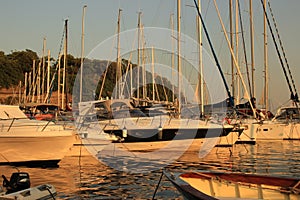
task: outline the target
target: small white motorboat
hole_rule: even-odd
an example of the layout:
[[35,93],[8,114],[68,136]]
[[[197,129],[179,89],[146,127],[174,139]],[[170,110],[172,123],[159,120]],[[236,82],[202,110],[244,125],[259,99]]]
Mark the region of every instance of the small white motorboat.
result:
[[31,200],[44,199],[42,200],[51,199],[55,199],[56,194],[57,196],[56,190],[54,186],[50,184],[44,184],[33,187],[30,187],[30,183],[29,174],[25,172],[15,172],[17,173],[13,173],[9,180],[3,175],[2,174],[3,182],[3,187],[4,188],[0,187],[0,200],[8,200],[12,199],[17,200],[21,199],[24,200]]

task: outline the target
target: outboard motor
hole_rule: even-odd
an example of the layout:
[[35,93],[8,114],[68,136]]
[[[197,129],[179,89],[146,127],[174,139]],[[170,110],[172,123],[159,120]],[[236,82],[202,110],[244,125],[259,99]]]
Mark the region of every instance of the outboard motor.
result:
[[6,190],[6,194],[12,193],[15,192],[26,189],[30,188],[30,181],[29,174],[25,172],[15,172],[17,173],[13,173],[10,178],[10,182],[4,175],[2,175],[3,179],[3,187],[5,187],[7,191]]

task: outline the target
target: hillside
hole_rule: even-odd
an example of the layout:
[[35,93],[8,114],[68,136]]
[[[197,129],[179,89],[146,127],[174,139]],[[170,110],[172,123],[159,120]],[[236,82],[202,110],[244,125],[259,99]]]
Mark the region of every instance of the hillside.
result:
[[[50,60],[50,77],[53,78],[53,83],[51,87],[52,94],[51,99],[51,103],[57,103],[58,77],[58,66],[60,66],[61,74],[60,80],[62,81],[62,75],[63,57],[59,60],[61,61],[60,65],[54,58],[38,58],[37,53],[27,49],[24,51],[14,51],[7,55],[0,51],[0,103],[5,104],[18,104],[24,102],[25,80],[26,78],[27,80],[26,96],[30,96],[37,95],[37,90],[44,85],[44,91],[46,91],[46,66],[48,66],[48,59]],[[110,61],[93,60],[85,59],[84,64],[85,71],[83,82],[83,97],[87,96],[89,101],[91,94],[94,95],[97,100],[101,94],[102,97],[111,97],[116,84],[116,70],[117,66],[116,62]],[[124,83],[127,84],[124,88],[123,94],[124,98],[129,97],[132,91],[135,97],[139,91],[140,98],[143,92],[142,80],[137,80],[137,75],[135,74],[132,78],[133,87],[139,82],[140,87],[138,92],[135,88],[130,89],[128,83],[130,78],[126,71],[128,71],[128,66],[132,66],[132,70],[136,73],[139,71],[139,77],[143,77],[142,70],[136,70],[137,66],[136,64],[130,63],[127,60],[123,59],[121,63],[121,75],[122,73]],[[66,76],[66,91],[69,91],[68,98],[70,102],[74,84],[79,89],[78,82],[80,81],[75,81],[76,77],[79,72],[80,66],[80,58],[76,58],[71,55],[67,55]],[[152,83],[147,84],[146,95],[151,96],[155,92],[156,99],[159,100],[170,100],[173,95],[171,90],[168,88],[172,88],[170,81],[155,74],[155,80],[156,86],[155,91],[152,90]],[[146,71],[145,75],[145,79],[152,80],[152,74]],[[41,73],[40,80],[40,85],[38,84],[38,74]],[[41,78],[43,73],[45,78]],[[33,98],[28,98],[27,102]],[[61,81],[59,85],[63,85]],[[35,83],[33,88],[33,83]]]

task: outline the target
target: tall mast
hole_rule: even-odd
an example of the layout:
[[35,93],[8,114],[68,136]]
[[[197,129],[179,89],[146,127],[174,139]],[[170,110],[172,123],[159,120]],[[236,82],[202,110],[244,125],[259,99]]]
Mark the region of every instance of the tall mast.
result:
[[57,103],[58,101],[57,105],[58,103],[58,107],[60,107],[60,102],[61,88],[61,54],[59,54],[58,63],[58,96],[57,96],[58,98]]
[[[230,27],[230,42],[232,49],[234,45],[233,42],[234,38],[233,40],[233,4],[232,0],[229,0],[229,11]],[[232,54],[231,56],[231,83],[232,91],[232,95],[235,99],[236,96],[235,91],[235,79],[234,64]]]
[[138,44],[137,59],[137,100],[139,105],[139,82],[140,76],[139,78],[140,72],[139,74],[140,70],[140,67],[139,69],[140,63],[140,43],[141,27],[141,16],[142,12],[139,12],[138,15]]
[[117,48],[117,61],[116,78],[116,93],[117,91],[116,97],[117,99],[121,98],[121,83],[120,85],[121,77],[121,65],[120,48],[120,17],[122,9],[119,9],[118,20],[118,30],[117,41],[118,39]]
[[21,89],[22,85],[22,81],[19,81],[19,85],[18,89],[19,87],[18,96],[18,103],[20,106],[21,102],[22,93]]
[[32,77],[32,87],[31,85],[32,91],[32,97],[31,102],[33,103],[35,100],[36,83],[36,71],[35,67],[36,63],[35,65],[35,60],[33,60],[33,64]]
[[252,77],[252,93],[254,98],[255,96],[255,79],[254,81],[255,77],[254,72],[255,72],[254,63],[254,35],[253,37],[254,32],[253,17],[253,15],[252,0],[249,0],[250,16],[250,32],[251,48],[251,61]]
[[181,0],[177,0],[177,33],[178,31],[177,40],[178,40],[177,45],[177,55],[178,73],[178,113],[180,117],[181,109],[181,76],[181,69],[180,46],[180,40],[181,40],[180,36],[181,26],[180,28],[181,11]]
[[[201,107],[200,108],[201,116],[205,115],[204,114],[204,90],[203,75],[203,71],[202,54],[202,26],[200,21],[200,17],[198,15],[197,17],[197,29],[198,37],[199,55],[199,65],[198,86],[198,90],[197,92],[199,96],[196,98],[201,101],[200,102]],[[201,0],[198,0],[198,7],[201,13]]]
[[145,62],[146,61],[145,58],[145,47],[144,32],[144,27],[142,24],[142,37],[143,35],[142,40],[142,85],[143,83],[142,93],[143,99],[145,99],[147,95],[146,80]]
[[[214,0],[214,4],[218,15],[219,20],[221,24],[223,32],[225,37],[231,54],[233,58],[234,64],[234,65],[236,68],[236,70],[241,80],[241,82],[244,88],[247,97],[250,100],[250,96],[248,92],[245,84],[239,67],[236,59],[235,58],[233,50],[231,46],[230,47],[230,42],[228,36],[223,22],[217,5],[216,0]],[[249,102],[250,106],[253,112],[253,113],[254,118],[256,118],[256,113],[254,111],[254,107],[251,100]]]
[[[239,33],[238,35],[239,31],[239,14],[238,1],[240,0],[236,0],[235,7],[235,36],[236,46],[235,44],[236,48],[236,58],[238,63],[239,54],[237,53],[239,53],[238,48],[239,50]],[[235,91],[236,91],[236,102],[237,106],[239,104],[240,94],[240,82],[238,76],[237,76],[235,80],[237,87]],[[235,73],[234,70],[233,72]]]
[[[264,101],[266,111],[270,110],[269,109],[269,101],[268,103],[269,93],[268,95],[269,91],[268,74],[268,50],[267,46],[268,42],[267,40],[268,40],[267,30],[266,15],[264,15],[264,66],[265,70],[264,71],[265,75],[264,77],[265,81],[264,94]],[[266,9],[266,0],[264,0],[264,6]]]
[[43,41],[43,45],[42,60],[42,83],[41,87],[42,101],[44,100],[44,92],[45,94],[44,90],[45,86],[44,87],[45,79],[45,63],[46,47],[46,39],[44,36]]
[[29,72],[28,77],[28,95],[26,97],[25,102],[26,104],[28,100],[29,102],[31,97],[32,83],[32,72]]
[[64,98],[68,95],[64,94],[66,93],[65,89],[66,91],[66,73],[67,57],[67,37],[68,39],[67,34],[68,30],[67,29],[68,23],[68,19],[66,19],[65,22],[65,35],[64,48],[64,52],[63,69],[63,79],[62,96],[62,108],[64,111],[65,107],[65,101],[66,101],[68,100]]
[[29,73],[25,72],[25,75],[24,88],[23,103],[25,104],[26,103],[27,93],[27,86],[28,82],[27,84],[28,80],[28,74]]
[[175,67],[175,63],[174,48],[175,50],[174,43],[174,14],[171,14],[170,17],[171,24],[172,34],[172,45],[171,62],[171,70],[172,84],[173,82],[172,87],[172,100],[173,104],[175,100],[175,95],[174,91],[175,93],[174,85],[175,79],[174,81]]
[[154,49],[152,46],[151,50],[151,54],[152,68],[152,100],[155,101],[155,84],[154,69]]
[[[234,103],[233,104],[233,99],[231,94],[227,83],[225,77],[223,73],[219,62],[214,49],[210,38],[204,22],[203,18],[201,14],[198,6],[196,0],[194,0],[194,3],[196,7],[197,11],[198,14],[201,20],[201,23],[205,34],[210,48],[213,55],[214,59],[216,63],[216,65],[219,71],[223,82],[226,89],[227,94],[229,98],[229,103],[231,107]],[[214,2],[215,4],[215,1]],[[229,45],[230,47],[230,44]],[[231,51],[231,48],[230,49]]]
[[132,94],[133,82],[133,76],[132,69],[132,65],[130,62],[129,66],[130,64],[130,98],[134,97],[133,96]]
[[81,64],[80,73],[81,71],[80,76],[80,103],[82,100],[82,92],[83,76],[83,68],[84,52],[84,24],[85,10],[87,6],[85,5],[83,6],[82,21],[82,29],[81,44]]
[[[47,69],[47,95],[45,96],[50,97],[49,95],[50,93],[50,50],[48,50],[48,54]],[[45,103],[46,98],[44,101]]]
[[38,65],[38,70],[37,85],[37,94],[38,92],[37,96],[38,95],[37,99],[37,103],[40,103],[41,99],[40,100],[41,96],[41,60]]

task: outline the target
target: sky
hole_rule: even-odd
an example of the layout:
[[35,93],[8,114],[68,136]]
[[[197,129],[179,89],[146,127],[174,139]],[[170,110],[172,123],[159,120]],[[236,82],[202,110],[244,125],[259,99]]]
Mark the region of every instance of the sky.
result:
[[[117,29],[117,24],[118,10],[122,8],[121,19],[121,31],[125,31],[133,29],[137,27],[138,13],[142,12],[142,22],[145,27],[151,27],[170,28],[170,14],[176,15],[177,0],[80,0],[53,0],[49,1],[41,0],[28,0],[24,1],[18,0],[2,0],[0,8],[0,23],[1,27],[0,40],[0,51],[4,51],[7,54],[13,51],[18,51],[30,49],[42,56],[43,38],[46,38],[46,49],[51,51],[51,55],[56,58],[58,55],[64,27],[64,20],[68,19],[69,33],[68,52],[76,57],[80,57],[81,53],[81,23],[83,6],[87,5],[85,17],[85,57],[102,42],[115,34]],[[298,68],[300,47],[299,42],[300,20],[300,0],[270,0],[271,4],[290,67],[298,90],[300,90],[299,83],[300,69]],[[220,25],[214,5],[213,0],[201,0],[202,14],[216,52],[225,73],[230,73],[230,56],[224,34]],[[268,45],[269,53],[270,89],[271,102],[276,106],[285,103],[289,98],[289,91],[270,35],[269,34]],[[255,56],[256,94],[257,98],[260,98],[263,85],[263,35],[262,8],[259,0],[253,0]],[[196,40],[196,11],[192,0],[181,0],[181,32]],[[249,0],[240,0],[242,8],[242,15],[245,21],[243,23],[245,36],[248,55],[248,61],[250,60],[249,27]],[[228,1],[224,0],[217,0],[221,15],[228,31],[229,26],[228,7]],[[207,44],[207,39],[203,35],[203,46],[209,53],[210,50]],[[241,39],[239,39],[239,45],[241,49]],[[239,53],[240,60],[243,53]],[[175,29],[176,27],[176,17],[175,19]]]

